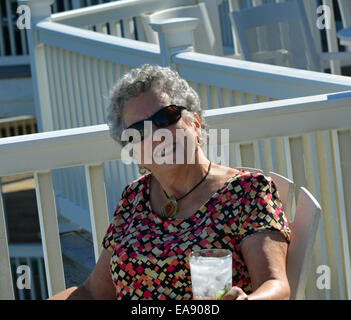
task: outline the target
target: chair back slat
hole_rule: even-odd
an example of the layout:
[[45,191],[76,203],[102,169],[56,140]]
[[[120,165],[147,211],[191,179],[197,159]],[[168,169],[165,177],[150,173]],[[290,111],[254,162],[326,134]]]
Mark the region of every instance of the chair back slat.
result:
[[304,299],[304,292],[306,284],[308,267],[312,253],[321,214],[321,208],[319,204],[309,191],[302,187],[301,187],[299,192],[295,215],[293,223],[290,225],[292,232],[291,240],[288,251],[287,266],[287,273],[291,291],[290,299]]

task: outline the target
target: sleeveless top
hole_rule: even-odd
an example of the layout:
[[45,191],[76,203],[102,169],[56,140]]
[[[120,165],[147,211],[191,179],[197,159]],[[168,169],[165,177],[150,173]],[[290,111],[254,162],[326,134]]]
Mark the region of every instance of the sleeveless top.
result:
[[210,199],[188,218],[177,218],[169,220],[152,211],[150,200],[150,188],[151,174],[146,175],[130,183],[123,192],[103,241],[103,247],[113,252],[110,264],[111,277],[115,287],[117,299],[150,299],[154,300],[173,299],[192,299],[192,294],[189,261],[189,255],[192,250],[211,248],[222,248],[231,250],[233,254],[233,286],[239,286],[248,294],[252,292],[249,274],[240,250],[240,243],[242,239],[258,232],[277,231],[283,235],[288,243],[290,242],[290,229],[275,185],[271,179],[260,173],[244,172],[240,171],[229,179]]

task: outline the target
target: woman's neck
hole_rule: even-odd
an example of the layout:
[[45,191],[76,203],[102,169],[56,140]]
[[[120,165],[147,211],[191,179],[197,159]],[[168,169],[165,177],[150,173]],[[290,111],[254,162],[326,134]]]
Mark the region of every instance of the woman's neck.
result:
[[152,172],[153,176],[155,177],[159,184],[160,190],[161,192],[165,191],[168,196],[173,196],[177,198],[177,199],[183,196],[201,180],[206,174],[209,168],[209,161],[206,157],[202,156],[196,160],[194,164],[181,164],[173,165],[168,168],[155,168]]

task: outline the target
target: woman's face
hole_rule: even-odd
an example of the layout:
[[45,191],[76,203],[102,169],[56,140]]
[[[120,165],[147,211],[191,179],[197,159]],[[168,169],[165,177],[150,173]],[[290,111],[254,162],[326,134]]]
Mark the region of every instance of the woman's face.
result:
[[[194,121],[186,121],[184,115],[179,121],[165,128],[158,128],[152,123],[152,134],[145,134],[145,138],[140,142],[133,144],[133,157],[139,161],[143,166],[152,171],[156,166],[164,168],[175,165],[189,163],[194,159],[194,152],[197,147],[197,137],[201,135],[201,126],[197,117]],[[135,123],[149,118],[162,108],[173,104],[169,97],[165,94],[160,97],[153,90],[149,90],[127,101],[123,109],[122,117],[126,128]]]

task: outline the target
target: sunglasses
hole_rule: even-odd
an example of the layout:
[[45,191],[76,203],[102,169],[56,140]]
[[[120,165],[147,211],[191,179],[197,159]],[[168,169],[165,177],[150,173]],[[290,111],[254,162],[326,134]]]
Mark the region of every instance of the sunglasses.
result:
[[[144,121],[150,121],[154,124],[159,128],[164,128],[173,124],[177,123],[181,117],[181,112],[187,108],[177,105],[172,104],[161,109],[154,114],[150,117],[144,120],[134,123],[126,129],[135,129],[139,132],[140,136],[140,141],[144,140],[145,134]],[[129,143],[136,142],[131,135],[129,138]]]

